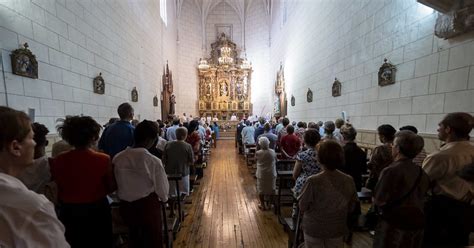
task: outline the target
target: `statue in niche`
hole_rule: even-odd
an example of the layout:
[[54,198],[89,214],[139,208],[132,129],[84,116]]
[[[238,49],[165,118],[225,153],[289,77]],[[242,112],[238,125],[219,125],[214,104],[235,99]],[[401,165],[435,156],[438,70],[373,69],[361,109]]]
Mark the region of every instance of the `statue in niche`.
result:
[[138,102],[138,92],[136,88],[137,87],[134,87],[131,93],[131,98],[132,102]]
[[292,94],[291,101],[291,106],[295,106],[295,98]]
[[285,87],[284,72],[283,67],[281,62],[279,71],[277,73],[277,79],[275,85],[275,91],[278,101],[278,103],[274,103],[278,105],[279,106],[275,106],[275,116],[279,117],[282,116],[286,116],[287,112],[287,107],[286,96]]
[[37,79],[38,77],[38,64],[35,55],[27,48],[29,47],[27,43],[24,43],[23,48],[16,49],[10,54],[13,74],[32,78]]
[[158,98],[156,94],[153,99],[153,106],[157,107],[158,105]]
[[174,94],[172,95],[171,95],[169,104],[170,106],[169,111],[169,115],[175,115],[175,109],[176,99]]
[[307,95],[307,102],[309,103],[313,101],[313,94],[310,88],[308,88]]
[[94,93],[99,94],[104,94],[105,92],[105,82],[102,76],[101,77],[102,73],[98,73],[100,74],[98,76],[94,78],[93,83],[93,89]]
[[332,86],[332,95],[333,97],[337,97],[341,95],[341,88],[342,86],[340,81],[336,78],[335,79],[335,80]]
[[396,83],[395,82],[395,75],[396,67],[391,64],[387,62],[387,59],[384,59],[384,64],[379,68],[378,77],[378,82],[379,86],[384,86],[388,85]]
[[228,88],[227,83],[223,81],[222,83],[221,81],[220,88],[220,96],[228,96]]

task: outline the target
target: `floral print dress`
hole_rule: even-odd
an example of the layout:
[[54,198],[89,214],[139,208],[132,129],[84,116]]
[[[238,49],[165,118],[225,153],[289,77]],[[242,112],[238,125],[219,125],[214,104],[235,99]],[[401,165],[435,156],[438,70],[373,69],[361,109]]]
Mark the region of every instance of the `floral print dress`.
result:
[[295,186],[294,189],[295,196],[299,195],[308,177],[315,174],[320,173],[321,169],[317,161],[317,153],[315,149],[316,148],[308,148],[308,149],[297,154],[296,160],[298,160],[302,165],[301,173],[296,180]]

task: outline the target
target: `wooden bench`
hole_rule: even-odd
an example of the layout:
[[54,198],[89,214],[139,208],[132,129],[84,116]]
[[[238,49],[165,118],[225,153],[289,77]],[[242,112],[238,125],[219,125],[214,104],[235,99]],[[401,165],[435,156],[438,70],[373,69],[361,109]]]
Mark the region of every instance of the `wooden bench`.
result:
[[[168,219],[167,223],[169,224],[168,229],[172,231],[173,235],[173,239],[175,239],[176,235],[179,230],[181,226],[181,223],[184,219],[184,214],[182,209],[182,205],[183,197],[181,197],[180,186],[179,188],[179,183],[182,179],[182,175],[180,174],[168,174],[167,176],[169,181],[174,181],[176,189],[176,196],[170,196],[169,201],[169,205],[171,213],[172,213]],[[176,203],[178,210],[178,218],[173,217],[174,211],[174,203]]]
[[255,163],[256,165],[256,145],[254,144],[245,144],[244,147],[245,154],[246,160],[246,165],[252,167]]
[[[292,205],[294,201],[294,195],[291,189],[289,186],[288,182],[294,182],[293,177],[293,171],[285,170],[277,170],[278,191],[276,200],[275,205],[275,214],[279,216],[280,216],[281,212],[281,206],[286,205]],[[282,201],[282,197],[284,197],[286,201]]]

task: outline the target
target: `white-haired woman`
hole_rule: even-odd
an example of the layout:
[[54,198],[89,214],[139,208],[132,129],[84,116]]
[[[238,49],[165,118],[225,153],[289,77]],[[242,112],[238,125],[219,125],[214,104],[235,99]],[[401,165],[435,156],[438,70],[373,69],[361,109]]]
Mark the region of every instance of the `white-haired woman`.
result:
[[260,149],[256,152],[257,164],[257,169],[256,173],[257,181],[257,190],[259,197],[260,203],[259,208],[263,210],[267,210],[268,208],[265,203],[265,196],[273,196],[276,186],[276,154],[274,150],[269,148],[270,140],[266,137],[260,137],[258,142]]

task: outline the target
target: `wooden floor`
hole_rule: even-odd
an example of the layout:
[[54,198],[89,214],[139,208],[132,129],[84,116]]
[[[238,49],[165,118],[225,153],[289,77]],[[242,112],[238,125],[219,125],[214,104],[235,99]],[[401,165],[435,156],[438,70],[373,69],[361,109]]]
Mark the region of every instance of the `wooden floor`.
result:
[[[233,140],[219,140],[217,149],[213,149],[208,167],[204,171],[205,176],[200,181],[200,185],[196,186],[192,198],[192,204],[186,207],[187,215],[174,243],[174,247],[267,247],[272,248],[287,247],[288,236],[272,211],[262,211],[258,209],[258,202],[256,193],[255,180],[249,171],[242,156],[237,154]],[[353,247],[371,247],[371,240],[366,233],[355,233]]]

